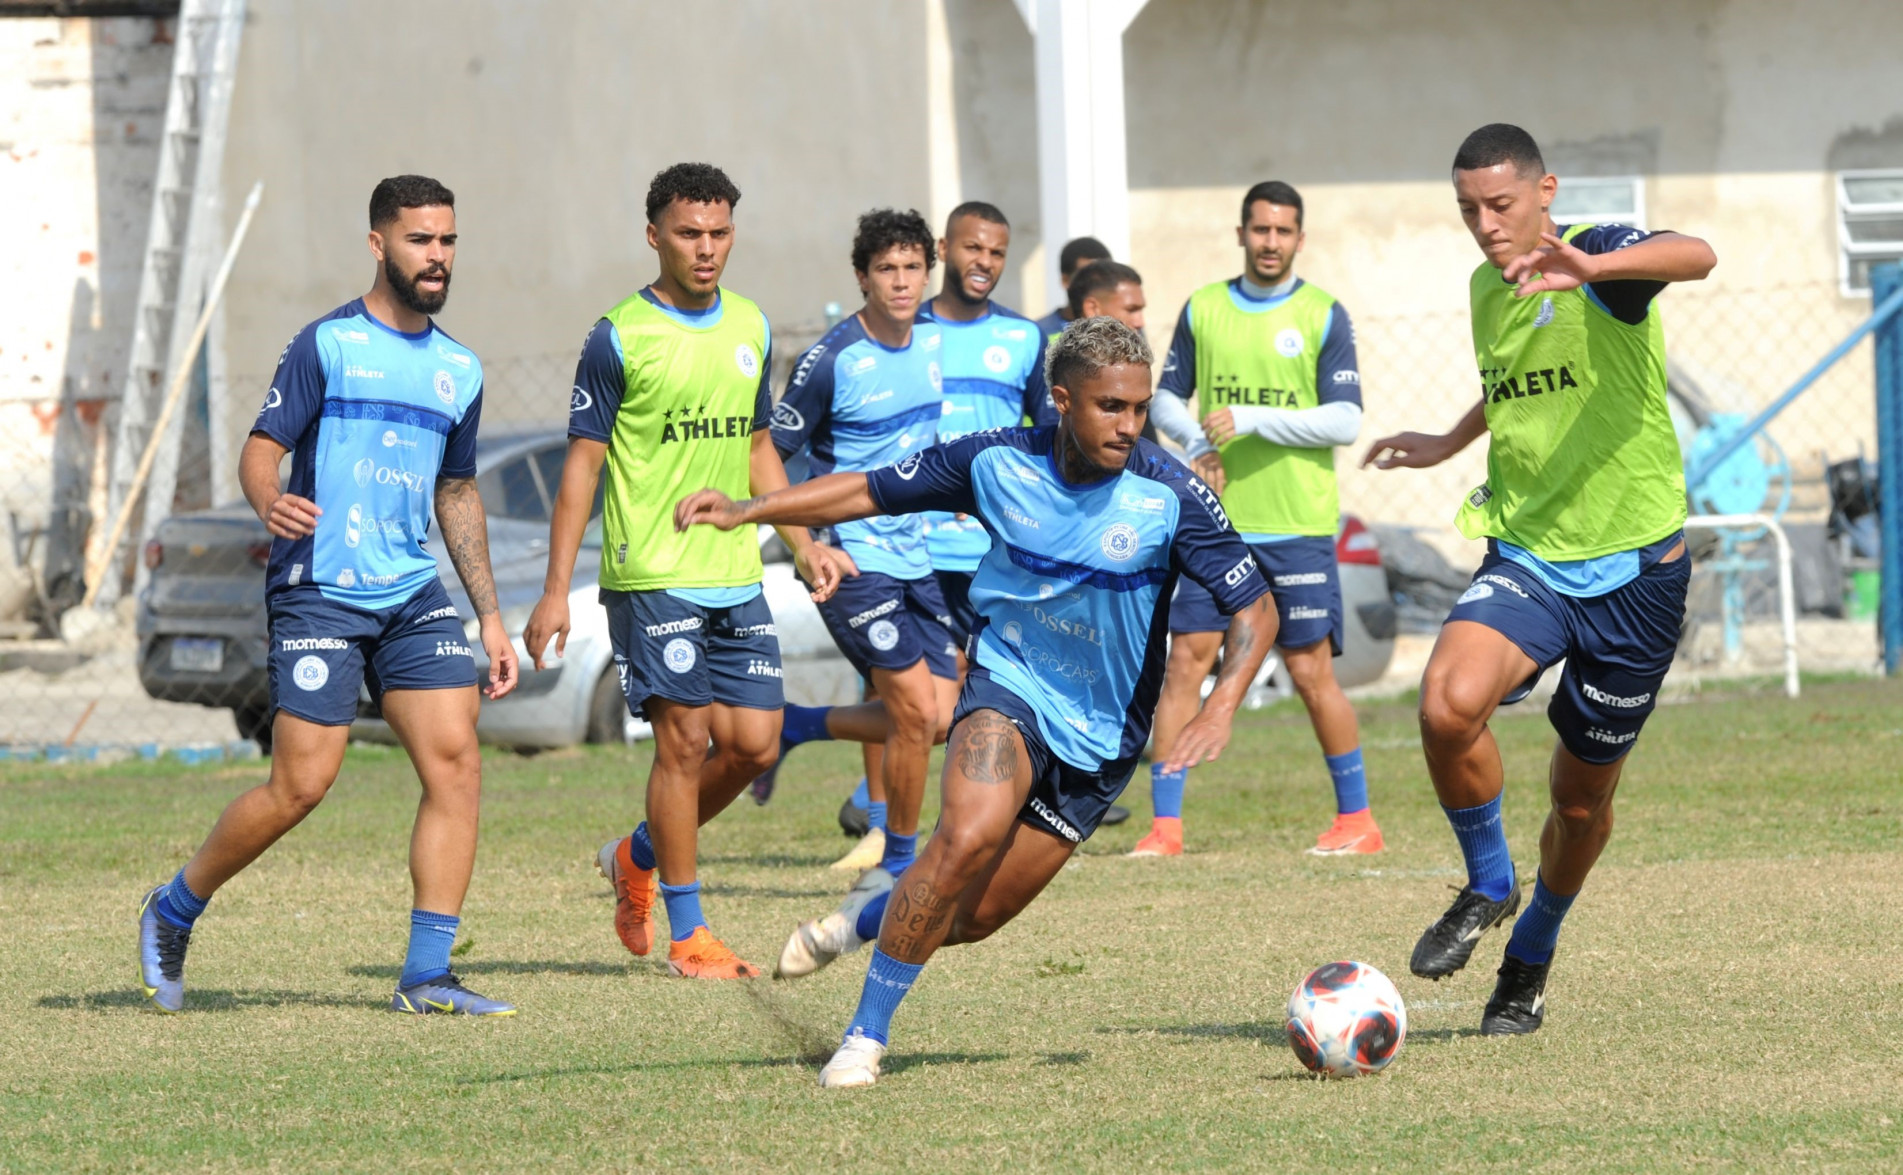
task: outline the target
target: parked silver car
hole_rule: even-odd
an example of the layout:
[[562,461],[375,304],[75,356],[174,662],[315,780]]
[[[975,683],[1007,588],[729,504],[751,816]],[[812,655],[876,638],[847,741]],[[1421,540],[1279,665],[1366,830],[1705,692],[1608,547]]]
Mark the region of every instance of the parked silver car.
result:
[[[137,611],[141,685],[154,698],[231,709],[241,734],[269,748],[269,708],[264,581],[272,537],[247,504],[240,503],[166,519],[143,554],[152,574]],[[604,612],[597,600],[601,506],[598,498],[571,583],[571,631],[564,656],[539,673],[525,661],[521,684],[506,699],[483,704],[477,730],[485,742],[529,748],[620,740],[645,733],[645,724],[630,719],[615,674]],[[541,593],[546,565],[548,520],[568,442],[562,432],[491,430],[478,445],[478,483],[488,516],[491,557],[505,629],[519,635]],[[789,660],[834,657],[825,627],[771,529],[762,528],[766,592]],[[430,543],[448,592],[466,621],[482,672],[487,669],[465,592],[445,553]],[[361,701],[356,736],[379,741],[393,738],[366,694]],[[814,666],[820,677],[834,676],[831,665]]]

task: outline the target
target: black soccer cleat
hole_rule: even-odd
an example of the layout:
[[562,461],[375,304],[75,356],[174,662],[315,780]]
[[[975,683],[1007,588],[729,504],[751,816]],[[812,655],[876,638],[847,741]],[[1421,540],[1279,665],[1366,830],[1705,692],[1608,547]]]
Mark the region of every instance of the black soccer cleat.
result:
[[1506,954],[1499,969],[1496,987],[1485,1008],[1480,1029],[1482,1035],[1491,1036],[1528,1034],[1537,1031],[1543,1023],[1544,1007],[1544,987],[1551,963],[1530,964]]
[[1122,824],[1130,818],[1130,810],[1120,805],[1110,804],[1099,823],[1104,826],[1112,826]]
[[846,836],[856,839],[863,838],[870,829],[870,813],[855,803],[850,795],[842,804],[839,810],[837,820],[842,831]]
[[1420,977],[1435,980],[1451,975],[1466,965],[1480,937],[1489,929],[1507,920],[1518,910],[1522,898],[1516,881],[1515,886],[1503,900],[1492,901],[1468,886],[1462,888],[1450,908],[1424,932],[1415,947],[1410,962],[1410,971]]

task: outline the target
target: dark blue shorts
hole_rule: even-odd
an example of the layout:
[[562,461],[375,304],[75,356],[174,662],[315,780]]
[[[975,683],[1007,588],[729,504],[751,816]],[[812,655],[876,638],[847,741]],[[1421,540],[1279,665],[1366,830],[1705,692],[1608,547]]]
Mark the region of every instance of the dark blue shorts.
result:
[[967,648],[972,634],[976,628],[977,616],[968,596],[975,572],[935,569],[933,574],[939,588],[950,623],[949,628],[960,648]]
[[614,661],[631,713],[645,717],[645,702],[655,697],[689,706],[704,706],[715,703],[752,709],[777,710],[784,706],[783,675],[776,624],[763,594],[729,608],[707,608],[657,590],[622,592],[602,588],[598,596],[606,610]]
[[[1273,543],[1252,544],[1248,547],[1270,584],[1279,619],[1276,645],[1289,649],[1304,649],[1326,638],[1330,640],[1333,654],[1341,655],[1344,626],[1342,597],[1334,539],[1326,536],[1305,536]],[[1179,577],[1170,608],[1170,632],[1187,633],[1226,631],[1230,620],[1221,614],[1207,590],[1187,577]]]
[[1493,546],[1447,619],[1478,622],[1502,634],[1540,667],[1507,701],[1524,699],[1547,669],[1564,659],[1563,677],[1547,712],[1566,750],[1587,763],[1613,763],[1629,751],[1657,701],[1658,691],[1675,658],[1691,571],[1689,552],[1669,563],[1657,562],[1683,540],[1680,534],[1641,549],[1639,577],[1602,597],[1580,598],[1557,593],[1531,570],[1500,555]]
[[355,719],[361,687],[367,683],[373,699],[390,690],[466,688],[479,684],[473,652],[463,630],[463,623],[440,581],[433,579],[405,602],[379,611],[364,610],[329,599],[314,584],[282,588],[267,597],[269,642],[268,671],[272,708],[326,727],[348,725]]
[[817,607],[838,648],[861,675],[868,677],[873,669],[898,671],[924,660],[932,675],[955,681],[958,645],[951,633],[952,622],[935,578],[930,575],[907,581],[883,573],[865,572],[842,580],[834,596]]
[[1031,791],[1017,818],[1029,826],[1077,845],[1090,837],[1130,781],[1141,755],[1103,763],[1096,771],[1086,771],[1063,760],[1047,746],[1031,705],[975,667],[968,675],[954,713],[953,728],[969,714],[981,709],[999,712],[1020,729],[1029,757],[1033,780]]

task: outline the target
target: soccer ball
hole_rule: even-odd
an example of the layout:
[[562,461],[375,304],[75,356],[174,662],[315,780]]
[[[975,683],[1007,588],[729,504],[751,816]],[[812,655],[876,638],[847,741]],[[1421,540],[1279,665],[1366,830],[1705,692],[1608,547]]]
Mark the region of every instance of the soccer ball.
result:
[[1291,1047],[1304,1066],[1323,1077],[1347,1078],[1384,1069],[1399,1052],[1406,1035],[1406,1009],[1394,984],[1380,971],[1361,962],[1331,962],[1309,973],[1294,990],[1288,1002],[1287,1030]]

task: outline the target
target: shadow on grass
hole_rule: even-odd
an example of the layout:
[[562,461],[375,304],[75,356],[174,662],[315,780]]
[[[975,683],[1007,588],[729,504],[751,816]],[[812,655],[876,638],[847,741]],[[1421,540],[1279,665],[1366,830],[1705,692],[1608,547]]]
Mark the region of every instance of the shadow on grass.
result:
[[1457,1039],[1482,1036],[1481,1030],[1476,1027],[1463,1027],[1459,1028],[1444,1028],[1417,1030],[1411,1030],[1407,1035],[1407,1041],[1431,1041],[1442,1043]]
[[1035,1065],[1044,1066],[1078,1066],[1088,1063],[1091,1055],[1088,1051],[1052,1052],[1040,1053]]
[[[229,1011],[252,1007],[275,1007],[294,1006],[317,1007],[384,1008],[387,1002],[317,993],[282,990],[235,991],[227,989],[190,988],[186,997],[185,1013]],[[114,1011],[128,1008],[139,1009],[151,1007],[151,1002],[138,991],[122,989],[73,995],[48,995],[36,1001],[37,1007],[60,1010]]]
[[829,866],[837,858],[826,856],[810,856],[768,853],[755,854],[734,854],[700,855],[699,864],[729,864],[766,867],[783,867],[808,868]]
[[818,888],[796,889],[745,884],[702,882],[702,892],[703,896],[719,896],[794,899],[838,899],[841,891],[831,888]]
[[1218,1023],[1179,1025],[1131,1026],[1106,1026],[1095,1028],[1094,1033],[1140,1035],[1149,1033],[1197,1038],[1244,1038],[1279,1043],[1287,1043],[1287,1029],[1285,1021],[1270,1022]]
[[[753,1069],[782,1068],[817,1069],[828,1057],[801,1056],[778,1057],[712,1058],[698,1060],[675,1060],[566,1067],[501,1073],[457,1080],[459,1086],[475,1086],[582,1076],[639,1073],[660,1073],[736,1067]],[[886,1058],[881,1071],[887,1075],[924,1065],[987,1063],[1007,1059],[1006,1053],[920,1053]]]
[[[634,968],[633,964],[591,961],[511,960],[452,960],[452,971],[461,976],[489,974],[517,975],[554,974],[577,976],[617,976],[629,974]],[[344,969],[349,975],[395,980],[401,975],[401,965],[379,965],[359,964]]]

